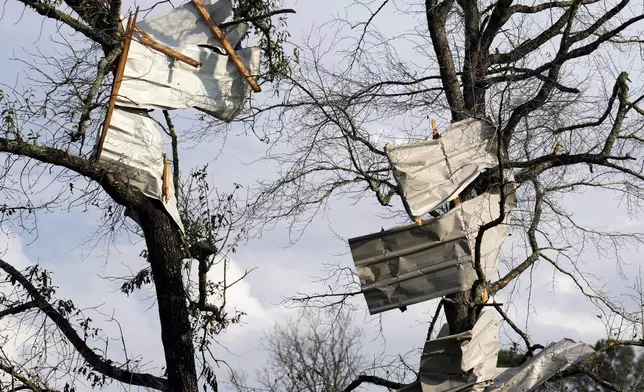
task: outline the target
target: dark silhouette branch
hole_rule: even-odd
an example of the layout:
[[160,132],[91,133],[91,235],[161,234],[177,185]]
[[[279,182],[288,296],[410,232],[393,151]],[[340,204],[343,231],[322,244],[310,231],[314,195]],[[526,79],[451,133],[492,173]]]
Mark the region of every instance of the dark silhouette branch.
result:
[[33,309],[37,307],[36,303],[34,301],[30,301],[24,303],[12,306],[0,311],[0,319],[1,319],[6,316],[14,315]]
[[406,384],[391,381],[380,377],[367,375],[360,375],[350,384],[342,392],[349,392],[354,390],[359,387],[363,383],[368,383],[384,387],[391,389],[399,389],[405,386]]
[[17,0],[25,5],[33,9],[41,15],[51,19],[59,21],[65,24],[84,35],[88,38],[100,44],[106,44],[106,42],[103,35],[92,26],[88,25],[57,9],[47,4],[37,0]]
[[34,159],[44,163],[47,163],[66,168],[95,181],[100,184],[111,197],[118,203],[127,207],[142,206],[149,202],[141,192],[116,179],[115,175],[101,165],[80,157],[72,155],[64,151],[54,148],[26,142],[21,140],[13,140],[4,138],[0,138],[0,152],[15,154]]
[[128,384],[146,387],[164,391],[167,390],[167,380],[163,378],[144,373],[135,373],[115,367],[95,353],[76,332],[68,320],[57,311],[25,276],[4,260],[0,259],[0,268],[12,278],[20,284],[34,300],[36,306],[57,326],[60,331],[74,347],[77,351],[92,368],[104,375],[118,381]]
[[223,23],[219,25],[220,30],[224,28],[242,23],[249,22],[253,22],[257,21],[277,15],[282,14],[294,14],[297,12],[293,9],[280,9],[282,10],[277,10],[261,14],[256,16],[238,19],[233,21]]

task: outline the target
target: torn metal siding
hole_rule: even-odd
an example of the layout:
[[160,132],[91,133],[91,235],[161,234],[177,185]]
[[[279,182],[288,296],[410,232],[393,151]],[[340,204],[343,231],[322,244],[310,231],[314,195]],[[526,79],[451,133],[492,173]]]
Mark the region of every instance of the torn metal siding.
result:
[[484,309],[481,313],[472,330],[463,333],[452,335],[446,335],[448,329],[445,325],[436,339],[426,341],[421,357],[420,370],[420,381],[423,392],[442,392],[467,388],[471,387],[493,378],[498,355],[499,335],[499,320],[495,310],[491,309]]
[[[491,191],[475,198],[464,202],[458,207],[437,218],[423,222],[422,226],[411,225],[351,239],[348,241],[364,295],[371,315],[392,309],[413,304],[469,289],[476,279],[474,267],[474,242],[481,224],[491,221],[499,216],[499,204],[501,197],[498,192]],[[498,254],[504,239],[509,235],[510,229],[505,223],[484,232],[481,250],[481,265],[488,276],[492,275],[496,267]],[[506,197],[506,209],[507,213],[514,204],[513,193]],[[513,192],[513,184],[507,184],[506,191]]]
[[113,112],[99,161],[102,164],[112,168],[118,179],[135,187],[148,197],[159,200],[183,232],[183,227],[178,213],[175,195],[171,195],[170,200],[166,203],[163,196],[163,175],[164,163],[163,159],[164,149],[163,140],[155,122],[145,111],[124,109],[116,107]]
[[492,385],[485,389],[486,392],[531,392],[558,373],[579,362],[589,357],[595,352],[592,347],[581,342],[575,342],[569,339],[564,339],[556,343],[550,345],[529,360],[520,367],[516,368],[500,369],[500,373],[495,378]]
[[[130,48],[122,82],[117,99],[117,105],[126,107],[160,109],[180,109],[195,108],[205,111],[223,121],[231,121],[239,114],[251,89],[250,85],[239,73],[235,65],[228,56],[219,54],[211,49],[195,46],[176,48],[179,52],[202,63],[201,67],[197,68],[169,58],[165,55],[133,41]],[[254,47],[236,51],[251,73],[256,76],[259,72],[260,56],[260,48]]]
[[[505,200],[504,215],[502,223],[488,229],[483,233],[480,251],[480,258],[482,267],[487,279],[491,279],[495,274],[502,245],[511,232],[510,219],[512,210],[516,208],[517,201],[516,196],[516,187],[513,174],[507,170],[504,176],[504,196]],[[494,188],[478,197],[462,203],[463,215],[469,242],[473,255],[475,247],[475,243],[480,227],[499,218],[501,213],[500,206],[501,199],[500,188]]]
[[371,314],[379,313],[387,310],[428,300],[467,289],[476,276],[468,262],[471,258],[468,242],[465,236],[461,209],[456,209],[441,217],[425,223],[421,226],[411,225],[375,234],[349,239],[349,243],[364,295]]
[[[136,23],[156,41],[163,45],[174,48],[185,46],[204,44],[221,47],[220,42],[214,37],[205,21],[200,15],[192,2],[187,2],[163,14],[148,18]],[[211,4],[207,1],[203,2],[206,9],[210,14],[213,21],[218,25],[222,24],[228,17],[232,16],[233,8],[231,0],[221,0]],[[247,24],[242,23],[221,29],[234,48],[248,28]]]
[[395,178],[402,191],[411,213],[415,217],[420,217],[455,197],[484,170],[497,165],[497,144],[494,127],[484,120],[467,119],[452,124],[441,134],[441,138],[402,146],[391,149],[388,153],[388,158],[393,169]]

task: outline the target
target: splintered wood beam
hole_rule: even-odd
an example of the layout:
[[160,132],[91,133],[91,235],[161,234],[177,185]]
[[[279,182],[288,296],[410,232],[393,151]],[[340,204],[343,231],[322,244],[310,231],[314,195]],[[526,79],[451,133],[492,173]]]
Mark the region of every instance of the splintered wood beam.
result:
[[163,182],[162,191],[166,204],[170,199],[171,195],[170,194],[170,165],[169,161],[164,154],[163,161],[164,165],[163,174]]
[[219,40],[223,46],[224,49],[238,69],[241,74],[247,81],[255,92],[260,92],[261,89],[239,56],[221,30],[212,19],[209,13],[205,8],[200,0],[192,0],[199,13],[208,25],[215,38]]
[[138,5],[133,16],[130,14],[128,19],[123,46],[123,50],[116,69],[105,121],[104,121],[101,134],[96,156],[95,161],[98,162],[100,158],[113,113],[117,97],[123,77],[126,62],[137,17],[139,10]]
[[433,128],[432,139],[438,139],[440,138],[440,134],[439,134],[436,122],[436,120],[432,119],[431,123]]
[[195,60],[176,51],[157,42],[138,26],[138,24],[135,24],[135,29],[141,34],[142,38],[138,40],[139,43],[152,49],[164,54],[177,60],[183,62],[196,68],[198,68],[202,65],[199,61]]

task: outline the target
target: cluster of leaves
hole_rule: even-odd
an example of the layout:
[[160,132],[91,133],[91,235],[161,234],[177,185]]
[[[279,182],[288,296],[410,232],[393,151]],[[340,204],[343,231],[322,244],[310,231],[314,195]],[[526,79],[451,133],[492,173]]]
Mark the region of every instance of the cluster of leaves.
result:
[[[251,28],[250,30],[258,39],[258,44],[262,49],[262,68],[267,71],[262,77],[271,82],[278,82],[281,75],[286,75],[290,73],[290,65],[289,58],[285,50],[285,43],[291,37],[286,28],[287,24],[286,16],[281,15],[277,15],[272,17],[266,17],[250,21]],[[234,19],[242,19],[257,18],[261,16],[266,15],[280,7],[284,3],[280,0],[237,0],[234,5]]]

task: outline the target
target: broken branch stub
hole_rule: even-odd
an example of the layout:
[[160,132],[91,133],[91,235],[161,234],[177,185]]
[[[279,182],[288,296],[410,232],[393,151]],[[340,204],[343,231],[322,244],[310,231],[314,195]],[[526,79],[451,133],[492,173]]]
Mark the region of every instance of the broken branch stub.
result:
[[210,15],[203,5],[200,0],[192,0],[199,13],[208,25],[213,34],[221,43],[224,49],[236,66],[241,74],[247,81],[255,92],[260,92],[261,88],[250,73],[245,65],[228,40],[221,30],[212,19]]

